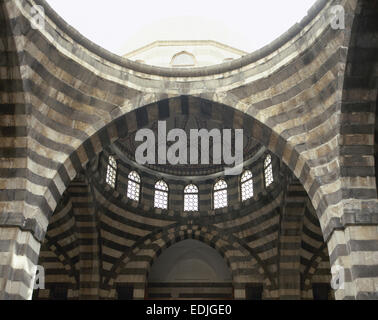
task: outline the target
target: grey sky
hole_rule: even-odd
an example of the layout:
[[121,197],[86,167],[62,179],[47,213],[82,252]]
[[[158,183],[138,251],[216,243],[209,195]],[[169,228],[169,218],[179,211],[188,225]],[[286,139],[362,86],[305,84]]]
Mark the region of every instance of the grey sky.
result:
[[156,40],[216,40],[245,51],[251,52],[267,44],[276,38],[305,16],[309,8],[314,4],[316,0],[234,0],[230,1],[220,0],[192,0],[188,1],[168,0],[142,0],[132,1],[110,0],[47,0],[50,5],[69,23],[92,41],[117,54],[124,54]]

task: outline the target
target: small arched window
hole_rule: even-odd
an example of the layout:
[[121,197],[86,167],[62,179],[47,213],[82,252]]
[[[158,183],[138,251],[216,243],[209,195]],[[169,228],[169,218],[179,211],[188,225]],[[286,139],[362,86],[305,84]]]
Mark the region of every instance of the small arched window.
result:
[[194,66],[196,65],[196,61],[194,55],[188,52],[184,51],[183,51],[174,55],[171,60],[171,63],[170,63],[172,67],[187,67]]
[[267,155],[264,162],[264,169],[265,185],[266,187],[270,186],[273,182],[274,180],[273,175],[272,160],[271,155]]
[[113,156],[109,156],[108,161],[107,171],[106,178],[106,183],[112,187],[113,188],[115,188],[116,177],[117,171],[117,163],[114,157]]
[[253,197],[253,176],[251,171],[249,170],[245,170],[241,177],[241,195],[242,201],[245,201]]
[[134,171],[133,171],[129,173],[128,178],[127,197],[135,201],[139,201],[140,191],[140,181],[141,183],[140,177],[138,173]]
[[213,196],[214,200],[214,209],[218,209],[222,208],[227,207],[228,203],[228,201],[227,196],[228,198],[227,191],[227,183],[224,181],[226,180],[220,179],[214,186],[214,192]]
[[198,194],[198,187],[193,184],[190,184],[186,186],[184,190],[184,211],[188,212],[190,211],[194,211],[194,212],[198,211],[198,201],[199,203]]
[[154,204],[155,208],[166,209],[168,209],[168,193],[169,191],[168,186],[163,180],[159,180],[155,185],[155,189]]

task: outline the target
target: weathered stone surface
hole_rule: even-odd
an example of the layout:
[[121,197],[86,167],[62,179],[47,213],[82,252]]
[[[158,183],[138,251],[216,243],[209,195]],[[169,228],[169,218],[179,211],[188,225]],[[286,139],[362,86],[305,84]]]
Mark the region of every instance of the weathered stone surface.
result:
[[[57,207],[75,177],[108,146],[127,133],[142,127],[151,121],[171,116],[177,112],[200,115],[205,119],[216,119],[231,127],[245,123],[252,137],[269,150],[291,170],[306,191],[317,216],[328,248],[331,264],[345,266],[348,276],[346,290],[336,292],[336,298],[376,298],[377,258],[363,255],[374,250],[377,237],[377,160],[377,57],[377,0],[320,1],[310,10],[308,16],[268,46],[240,59],[218,66],[188,70],[173,70],[148,66],[123,59],[104,50],[92,43],[70,27],[42,0],[35,1],[44,6],[48,17],[45,30],[33,30],[30,26],[30,0],[6,1],[0,7],[0,232],[10,251],[5,261],[13,260],[9,257],[17,246],[8,230],[14,230],[29,238],[28,244],[37,255],[53,213],[63,209]],[[7,263],[0,266],[6,271],[0,273],[0,296],[6,298],[30,298],[30,288],[26,283],[30,276],[31,265],[37,263],[34,255],[30,263],[23,263],[24,272],[18,271]],[[106,295],[98,285],[98,266],[91,259],[95,246],[91,241],[88,248],[83,243],[83,264],[77,270],[83,278],[82,294],[86,297]],[[346,11],[346,30],[333,30],[327,20],[331,5],[342,4]],[[74,287],[76,265],[61,251],[62,244],[55,242],[52,246],[59,263],[70,270],[71,296],[75,298]],[[264,289],[265,297],[276,298],[280,296],[274,277],[276,267],[265,265],[259,275],[269,274]],[[268,260],[279,254],[276,248],[260,242],[261,250],[254,259]],[[283,279],[282,296],[299,297],[299,287],[291,288]],[[279,196],[270,189],[261,203],[265,209]],[[188,231],[166,231],[165,242],[177,235],[189,237]],[[230,240],[219,237],[221,243],[208,241],[219,248],[237,245]],[[314,266],[323,263],[315,257],[308,269],[309,278],[316,277]],[[216,216],[209,208],[211,200],[207,199],[204,211]],[[143,298],[142,287],[134,290],[135,297]],[[236,297],[245,297],[245,289],[237,288]],[[235,182],[230,194],[236,199],[238,194]],[[363,234],[369,234],[368,243],[359,242]],[[284,263],[295,263],[282,252]],[[154,245],[163,248],[157,235]],[[168,217],[180,217],[173,209]],[[120,193],[114,196],[114,202],[123,197]],[[152,197],[152,192],[147,190],[145,198]],[[252,236],[250,242],[262,240]],[[179,205],[178,195],[172,202]],[[80,273],[88,267],[92,271]],[[209,237],[209,232],[204,232],[203,237]],[[361,255],[355,256],[356,247]],[[265,186],[261,178],[258,183]],[[241,277],[238,283],[246,280]]]

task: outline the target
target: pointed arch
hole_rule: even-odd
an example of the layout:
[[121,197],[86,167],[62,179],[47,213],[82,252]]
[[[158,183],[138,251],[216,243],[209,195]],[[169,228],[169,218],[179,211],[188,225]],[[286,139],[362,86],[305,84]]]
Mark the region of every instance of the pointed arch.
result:
[[160,180],[155,183],[154,208],[164,209],[168,209],[168,198],[169,188],[167,184],[164,180]]
[[185,187],[184,192],[184,211],[188,212],[192,211],[197,212],[195,211],[199,211],[199,191],[197,186],[193,184],[190,184]]
[[242,175],[240,181],[241,194],[241,198],[242,202],[243,202],[253,197],[254,193],[253,184],[253,176],[251,171],[249,170],[245,170]]
[[197,62],[195,57],[193,54],[186,51],[182,51],[177,53],[172,57],[170,64],[173,67],[185,67],[196,66],[197,64]]
[[227,191],[228,186],[225,180],[223,179],[219,179],[215,184],[213,190],[213,205],[215,210],[227,207],[228,203],[228,189]]
[[108,163],[106,177],[106,183],[112,187],[113,188],[115,188],[116,184],[117,168],[117,163],[114,157],[115,156],[110,155],[108,158]]
[[264,162],[264,175],[265,187],[269,187],[274,181],[273,173],[272,158],[270,154],[268,154],[265,159]]
[[127,196],[130,199],[138,202],[140,198],[140,185],[141,181],[140,176],[136,171],[131,171],[128,176]]

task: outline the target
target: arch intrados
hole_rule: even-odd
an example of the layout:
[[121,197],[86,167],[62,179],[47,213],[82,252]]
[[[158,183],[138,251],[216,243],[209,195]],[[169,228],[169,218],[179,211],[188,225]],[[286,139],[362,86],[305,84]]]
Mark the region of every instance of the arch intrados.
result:
[[[160,262],[173,257],[175,262],[169,266],[171,269],[164,268],[164,276],[167,276],[176,266],[182,262],[192,258],[197,259],[210,266],[210,267],[215,266],[214,261],[207,260],[211,251],[215,258],[215,254],[220,262],[227,270],[229,275],[232,276],[232,272],[231,267],[227,265],[225,256],[223,255],[213,247],[203,241],[197,239],[191,238],[186,239],[178,239],[167,248],[158,252],[156,258],[154,258],[149,270],[146,280],[148,283],[151,279],[151,276],[153,272],[154,267]],[[200,251],[196,251],[194,256],[192,256],[192,249],[191,245],[195,246],[196,249],[201,247]],[[190,240],[190,247],[184,243]],[[185,246],[185,250],[182,250],[181,244]],[[202,249],[208,250],[203,253]]]
[[[149,273],[154,262],[161,255],[163,251],[169,248],[176,243],[188,239],[194,239],[202,242],[216,250],[225,260],[225,262],[230,269],[232,276],[232,282],[235,283],[234,278],[236,269],[232,268],[232,264],[229,258],[226,257],[220,246],[216,245],[218,240],[222,240],[235,249],[240,251],[249,257],[250,260],[255,259],[259,266],[259,274],[262,278],[262,282],[268,279],[274,285],[274,280],[257,255],[250,254],[242,245],[238,246],[233,245],[234,242],[241,242],[236,239],[226,239],[212,227],[206,226],[206,231],[203,230],[203,227],[194,225],[181,225],[174,227],[168,227],[165,231],[160,230],[142,239],[127,252],[124,253],[110,271],[111,276],[104,280],[104,286],[108,288],[114,288],[116,278],[123,267],[134,258],[143,247],[144,243],[148,240],[151,243],[156,243],[160,249],[155,251],[153,256],[149,260],[148,268],[146,268],[144,275],[146,281],[147,281]],[[164,241],[164,245],[160,246],[158,242],[162,240]],[[209,240],[215,237],[216,241]]]
[[[150,119],[146,123],[142,122],[137,125],[137,129],[144,127],[150,121],[164,120],[166,118],[159,119],[159,102],[174,99],[192,99],[198,104],[193,107],[195,112],[200,112],[202,116],[212,119],[213,114],[218,121],[223,121],[227,124],[238,124],[242,123],[239,128],[247,129],[252,138],[256,140],[283,161],[299,180],[303,186],[310,173],[305,162],[301,174],[296,174],[293,168],[283,156],[287,141],[282,137],[273,132],[271,128],[249,115],[233,107],[206,99],[192,96],[180,96],[160,101],[137,108],[120,116],[109,123],[104,125],[91,136],[84,141],[77,149],[68,156],[63,164],[58,169],[56,174],[48,187],[56,188],[55,180],[62,181],[59,172],[65,169],[67,181],[63,181],[66,189],[70,183],[80,171],[82,171],[88,163],[101,153],[105,148],[123,136],[128,132],[128,124],[135,125],[135,121],[140,115],[147,116],[151,114],[154,117]],[[276,151],[271,147],[271,140],[276,141]],[[295,152],[298,159],[301,155],[293,148],[291,152]],[[50,210],[54,211],[57,204]],[[148,112],[157,109],[158,112]],[[313,198],[309,195],[311,202],[313,202]],[[231,118],[233,122],[229,122]]]

